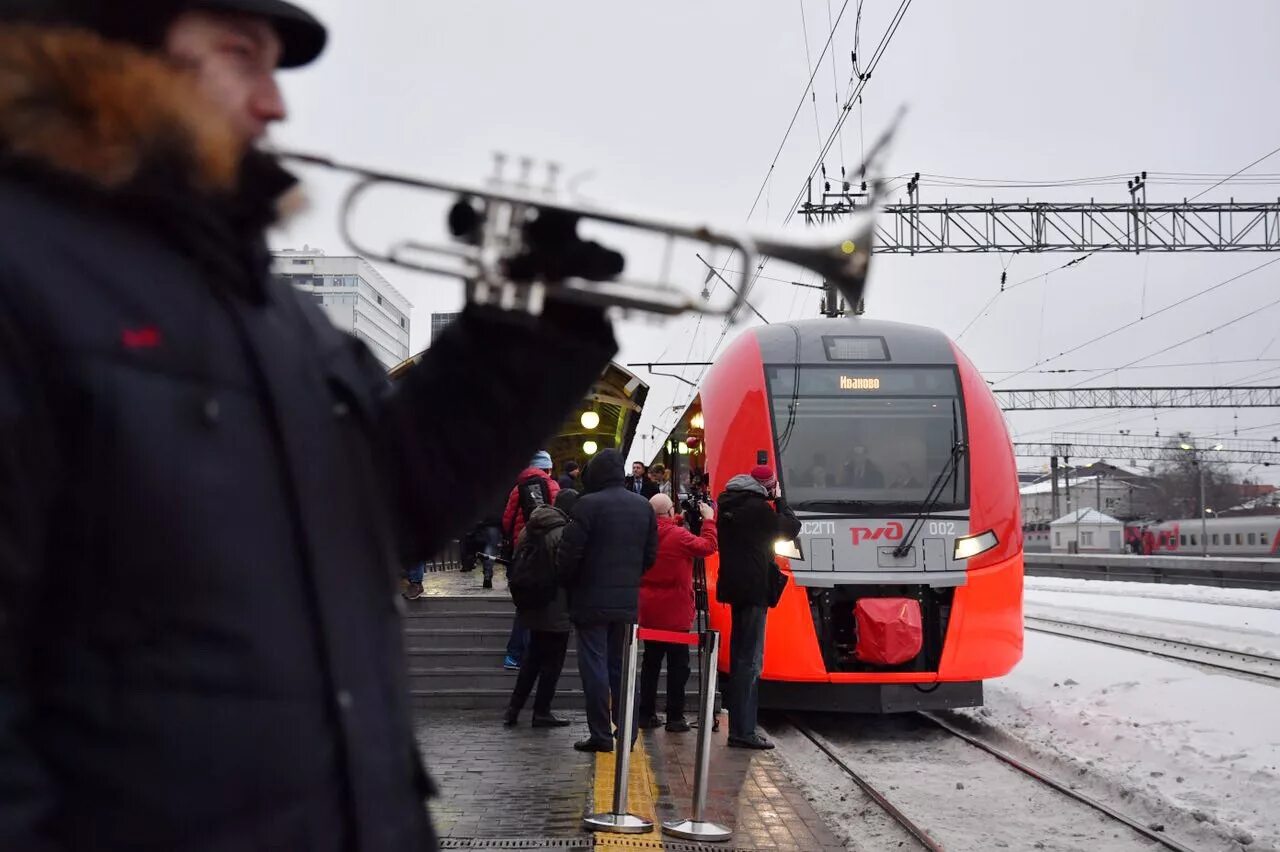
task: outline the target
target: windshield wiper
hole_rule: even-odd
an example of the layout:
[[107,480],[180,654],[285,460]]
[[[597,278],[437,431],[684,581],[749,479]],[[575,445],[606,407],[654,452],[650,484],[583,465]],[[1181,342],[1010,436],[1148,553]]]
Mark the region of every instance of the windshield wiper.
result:
[[939,504],[946,485],[957,471],[960,459],[967,450],[966,444],[958,440],[959,433],[954,401],[952,405],[953,427],[953,443],[948,461],[935,479],[919,511],[913,520],[905,536],[893,552],[894,558],[902,558],[909,553],[927,517]]

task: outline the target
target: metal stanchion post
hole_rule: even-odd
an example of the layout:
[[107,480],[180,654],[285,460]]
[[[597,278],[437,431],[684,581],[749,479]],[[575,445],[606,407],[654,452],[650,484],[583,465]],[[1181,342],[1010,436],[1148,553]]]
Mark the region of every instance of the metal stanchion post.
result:
[[590,815],[583,818],[583,827],[588,830],[621,833],[645,833],[653,830],[652,822],[627,811],[630,755],[634,722],[635,688],[638,650],[637,645],[638,625],[631,624],[625,637],[623,651],[623,667],[620,694],[622,705],[620,709],[615,764],[614,792],[612,811]]
[[692,818],[666,823],[662,826],[663,833],[677,838],[698,841],[725,841],[731,838],[731,830],[725,826],[704,820],[704,814],[708,780],[710,751],[717,675],[717,662],[719,647],[719,631],[707,631],[701,634],[700,700]]

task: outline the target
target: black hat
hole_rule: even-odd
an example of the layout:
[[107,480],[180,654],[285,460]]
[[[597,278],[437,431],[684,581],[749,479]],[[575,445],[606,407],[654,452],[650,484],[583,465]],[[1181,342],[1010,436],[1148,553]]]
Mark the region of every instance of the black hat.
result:
[[22,22],[83,27],[109,38],[130,42],[148,50],[158,49],[172,21],[183,12],[194,8],[261,16],[272,24],[281,40],[282,52],[279,68],[291,68],[308,64],[322,52],[327,40],[326,29],[313,15],[285,0],[132,0],[128,3],[104,2],[97,0],[0,0],[0,24]]
[[307,11],[284,0],[193,0],[187,7],[248,14],[265,18],[273,25],[279,36],[283,48],[279,68],[291,68],[305,65],[316,59],[323,50],[327,40],[327,32],[322,23]]

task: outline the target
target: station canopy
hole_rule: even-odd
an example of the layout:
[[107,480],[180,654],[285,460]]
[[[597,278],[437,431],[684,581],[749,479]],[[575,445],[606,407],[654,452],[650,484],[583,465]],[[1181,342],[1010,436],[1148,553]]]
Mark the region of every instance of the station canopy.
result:
[[[624,367],[611,362],[605,368],[583,400],[570,412],[556,434],[546,441],[544,447],[551,455],[558,475],[564,462],[572,459],[584,466],[591,456],[606,448],[617,449],[626,457],[629,453],[649,389],[648,385]],[[421,352],[393,368],[388,375],[395,381],[424,356]]]

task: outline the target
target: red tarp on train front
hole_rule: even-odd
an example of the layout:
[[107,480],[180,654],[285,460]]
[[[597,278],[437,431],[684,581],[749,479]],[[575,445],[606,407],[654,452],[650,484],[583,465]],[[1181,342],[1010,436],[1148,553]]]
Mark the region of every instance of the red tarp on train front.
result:
[[856,657],[863,662],[881,665],[893,665],[907,662],[919,654],[922,647],[922,619],[919,604],[914,598],[864,598],[857,601],[855,611],[857,634]]

